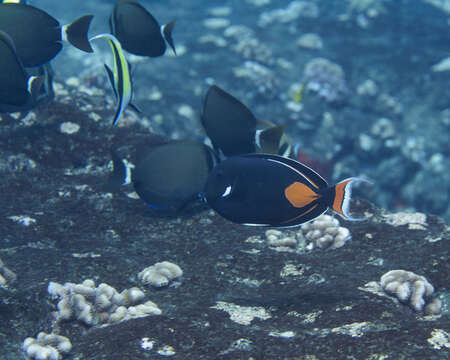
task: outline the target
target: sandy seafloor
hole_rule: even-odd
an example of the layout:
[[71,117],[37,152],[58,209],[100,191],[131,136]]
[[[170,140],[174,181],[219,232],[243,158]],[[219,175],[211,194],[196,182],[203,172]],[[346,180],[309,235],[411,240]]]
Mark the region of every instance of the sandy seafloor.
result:
[[[2,114],[0,125],[0,172],[2,177],[0,258],[19,278],[0,291],[0,359],[22,359],[21,344],[26,337],[54,330],[70,338],[73,348],[67,359],[154,359],[167,357],[158,353],[168,345],[174,349],[173,359],[444,359],[449,357],[450,302],[449,283],[449,155],[450,98],[448,70],[431,68],[449,55],[448,17],[445,11],[425,1],[363,1],[361,7],[350,1],[310,1],[319,12],[270,22],[261,14],[289,6],[289,2],[271,1],[257,7],[258,1],[193,2],[165,1],[141,1],[163,23],[176,18],[174,38],[180,55],[151,59],[130,58],[135,70],[135,101],[144,111],[143,117],[127,111],[115,129],[109,126],[115,107],[101,65],[106,52],[98,58],[66,46],[54,62],[58,94],[53,102],[39,107],[22,119]],[[104,192],[112,147],[132,160],[136,145],[151,140],[151,132],[175,138],[203,138],[199,123],[202,96],[211,80],[243,101],[257,116],[286,126],[291,139],[334,180],[350,176],[369,176],[375,183],[372,189],[355,197],[368,199],[352,203],[357,215],[370,214],[369,221],[357,223],[340,222],[352,233],[352,240],[337,250],[280,251],[266,245],[264,230],[231,224],[201,205],[174,218],[155,217],[141,201],[130,197],[131,186],[116,194]],[[78,283],[90,277],[120,290],[138,285],[135,275],[144,268],[164,259],[178,264],[185,272],[180,286],[157,289],[145,287],[146,297],[161,307],[162,315],[137,319],[106,327],[88,327],[72,320],[53,330],[55,303],[46,292],[49,281]],[[360,289],[392,269],[404,269],[427,277],[443,304],[441,316],[426,317],[393,300]],[[300,104],[290,104],[291,86],[300,84],[307,62],[321,56],[343,67],[347,89],[337,105],[308,92]],[[107,30],[106,21],[112,5],[105,1],[63,1],[33,1],[65,23],[87,12],[96,14],[90,35]],[[266,315],[245,325],[232,320],[227,312],[212,307],[222,302],[258,309]],[[391,213],[401,211],[426,213],[423,223],[394,226]],[[303,33],[314,33],[322,39],[322,48],[308,49],[295,44]],[[209,28],[203,22],[212,17],[225,18],[225,27]],[[63,133],[61,124],[69,122],[80,126],[74,134]],[[140,343],[144,337],[155,341],[154,349],[144,350]],[[439,347],[432,336],[439,330],[447,333]],[[235,35],[225,31],[233,25],[245,25]],[[286,275],[285,266],[299,270]]]

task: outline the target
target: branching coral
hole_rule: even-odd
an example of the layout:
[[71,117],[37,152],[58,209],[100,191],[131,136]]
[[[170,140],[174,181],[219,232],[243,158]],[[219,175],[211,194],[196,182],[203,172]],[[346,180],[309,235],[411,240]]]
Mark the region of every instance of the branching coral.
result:
[[22,348],[23,349],[27,359],[44,360],[58,360],[62,358],[62,354],[69,353],[72,347],[70,340],[66,337],[54,334],[48,334],[44,332],[40,332],[36,339],[31,337],[27,338],[23,343]]
[[67,283],[63,285],[55,282],[50,282],[48,288],[48,293],[60,299],[57,305],[56,317],[57,321],[75,319],[87,325],[91,326],[99,324],[109,324],[127,320],[134,318],[161,314],[161,310],[151,301],[139,303],[144,299],[145,295],[141,289],[135,287],[125,290],[120,293],[108,284],[103,283],[96,287],[93,280],[87,279],[82,284]]
[[306,239],[309,243],[307,246],[308,249],[318,248],[325,249],[323,248],[335,249],[343,246],[351,237],[350,231],[346,228],[340,226],[339,221],[334,217],[327,215],[322,215],[313,221],[305,224],[301,227]]
[[434,292],[434,287],[428,282],[426,278],[405,270],[391,270],[383,275],[380,280],[382,289],[387,293],[396,297],[400,301],[409,305],[417,312],[423,312],[427,315],[432,315],[439,314],[441,309],[441,303],[439,299],[431,297]]

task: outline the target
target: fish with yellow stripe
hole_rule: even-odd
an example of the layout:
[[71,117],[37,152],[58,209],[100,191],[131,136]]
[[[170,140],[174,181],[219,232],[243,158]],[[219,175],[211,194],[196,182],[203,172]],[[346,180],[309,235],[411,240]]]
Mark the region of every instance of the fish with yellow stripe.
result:
[[204,188],[203,197],[212,208],[223,217],[233,222],[246,225],[278,227],[293,227],[312,220],[322,214],[329,208],[347,220],[365,220],[352,218],[349,214],[349,208],[353,183],[367,180],[355,177],[346,179],[333,186],[329,186],[325,180],[317,173],[308,167],[292,159],[270,154],[247,154],[229,158],[218,164],[209,175]]
[[111,48],[113,56],[113,70],[110,69],[108,65],[104,64],[105,69],[109,80],[116,98],[117,104],[116,110],[113,118],[112,125],[113,126],[117,123],[123,112],[126,107],[129,106],[134,110],[138,112],[142,112],[137,106],[132,103],[132,98],[133,92],[131,75],[129,63],[127,62],[120,43],[113,35],[104,33],[95,36],[90,39],[90,41],[102,38],[107,40]]

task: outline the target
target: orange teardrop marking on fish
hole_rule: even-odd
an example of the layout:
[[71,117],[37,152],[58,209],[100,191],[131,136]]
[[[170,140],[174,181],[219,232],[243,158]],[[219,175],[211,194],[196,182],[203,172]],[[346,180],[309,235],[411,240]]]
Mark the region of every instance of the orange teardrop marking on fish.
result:
[[285,196],[292,206],[299,208],[306,206],[319,197],[319,195],[306,185],[302,183],[298,182],[294,182],[286,188],[284,192]]

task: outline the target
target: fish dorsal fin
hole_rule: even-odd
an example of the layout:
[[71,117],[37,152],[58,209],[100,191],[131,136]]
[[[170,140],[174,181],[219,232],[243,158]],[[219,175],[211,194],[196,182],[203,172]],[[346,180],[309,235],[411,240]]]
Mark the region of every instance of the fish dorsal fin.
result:
[[253,153],[255,150],[256,119],[250,110],[241,102],[236,98],[215,85],[211,85],[208,90],[205,97],[201,115],[201,122],[216,151],[220,150],[227,156],[231,156],[241,154]]
[[172,32],[175,25],[176,21],[171,21],[171,22],[167,24],[162,27],[162,34],[165,39],[172,49],[175,55],[176,55],[176,51],[173,40],[172,36]]
[[281,139],[284,133],[285,126],[274,126],[264,130],[259,130],[256,132],[256,136],[255,140],[256,144],[261,150],[261,152],[271,154],[278,154]]
[[287,166],[298,172],[299,176],[305,178],[311,185],[313,187],[317,189],[323,189],[328,188],[327,182],[316,172],[307,166],[295,160],[277,155],[267,154],[247,154],[246,157],[257,157],[275,161],[282,163]]
[[94,52],[88,39],[88,32],[90,24],[93,18],[93,15],[86,15],[81,17],[70,24],[63,26],[63,39],[67,39],[72,45],[81,50],[90,53]]

